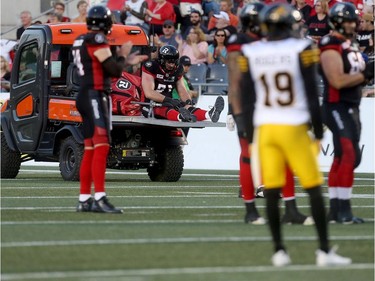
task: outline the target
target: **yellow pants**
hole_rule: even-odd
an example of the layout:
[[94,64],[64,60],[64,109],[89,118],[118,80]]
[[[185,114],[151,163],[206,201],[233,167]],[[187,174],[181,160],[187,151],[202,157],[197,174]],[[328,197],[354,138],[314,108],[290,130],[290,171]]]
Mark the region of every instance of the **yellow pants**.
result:
[[[257,128],[254,135],[254,146],[252,149],[258,157],[261,179],[266,188],[279,188],[285,186],[285,175],[286,165],[289,165],[294,174],[298,177],[303,188],[310,188],[323,184],[323,177],[319,170],[315,145],[308,134],[308,127],[305,125],[262,125]],[[252,163],[258,159],[252,159]]]

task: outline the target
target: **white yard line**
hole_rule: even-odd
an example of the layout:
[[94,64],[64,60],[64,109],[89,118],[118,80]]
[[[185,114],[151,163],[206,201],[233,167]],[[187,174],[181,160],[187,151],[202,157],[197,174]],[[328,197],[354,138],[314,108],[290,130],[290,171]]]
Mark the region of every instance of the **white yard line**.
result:
[[[184,237],[162,238],[148,238],[126,239],[105,239],[83,240],[72,240],[38,241],[16,242],[1,242],[1,248],[28,247],[40,247],[63,246],[101,245],[124,245],[147,244],[160,244],[183,243],[187,243],[230,242],[267,242],[271,241],[271,237],[242,237],[231,236],[227,237]],[[374,236],[330,236],[331,241],[362,241],[373,240]],[[284,241],[316,241],[316,236],[287,236]]]
[[[85,271],[48,272],[32,272],[8,274],[1,274],[2,280],[33,280],[50,279],[75,278],[96,278],[96,280],[100,278],[119,277],[155,276],[172,275],[191,275],[208,274],[241,273],[276,272],[274,273],[283,272],[310,271],[335,271],[358,270],[373,270],[374,266],[372,263],[363,263],[359,264],[353,264],[345,266],[325,267],[318,267],[314,265],[291,265],[283,268],[271,266],[262,266],[212,267],[173,268],[134,269],[94,271],[95,270]],[[249,275],[249,280],[251,279]]]

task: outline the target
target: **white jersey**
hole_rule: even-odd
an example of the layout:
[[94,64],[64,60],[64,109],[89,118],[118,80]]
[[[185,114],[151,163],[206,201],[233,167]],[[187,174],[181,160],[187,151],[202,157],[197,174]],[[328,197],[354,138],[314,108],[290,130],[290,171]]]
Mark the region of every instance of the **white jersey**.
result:
[[259,126],[263,124],[273,124],[298,125],[306,123],[310,121],[310,114],[308,108],[308,104],[301,72],[299,58],[300,53],[311,44],[311,41],[302,39],[288,38],[288,39],[276,41],[259,41],[249,44],[242,45],[242,51],[246,58],[247,56],[250,73],[254,83],[254,87],[256,94],[256,101],[253,122],[254,126]]

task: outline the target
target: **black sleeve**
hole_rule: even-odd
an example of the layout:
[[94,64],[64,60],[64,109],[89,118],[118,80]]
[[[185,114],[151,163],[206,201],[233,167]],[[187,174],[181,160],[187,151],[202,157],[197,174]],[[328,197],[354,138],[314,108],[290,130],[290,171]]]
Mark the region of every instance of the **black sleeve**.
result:
[[102,63],[104,70],[112,77],[121,77],[121,75],[125,66],[125,58],[123,57],[119,57],[116,63],[113,57],[109,57],[104,61]]
[[242,75],[240,82],[240,92],[241,96],[242,112],[239,116],[235,116],[236,124],[242,122],[242,126],[238,126],[239,128],[242,127],[243,132],[246,137],[250,143],[252,143],[253,137],[253,115],[255,106],[256,96],[253,80],[250,73],[248,64],[247,59],[243,57],[246,61],[246,64],[244,60],[240,63],[240,67]]
[[131,14],[140,19],[143,20],[145,19],[145,13],[143,12],[146,8],[147,10],[147,3],[148,2],[144,1],[141,6],[141,8],[140,12],[137,12],[133,10],[130,11]]
[[311,123],[315,137],[315,138],[319,140],[323,138],[323,129],[321,111],[319,103],[319,99],[318,94],[316,76],[317,78],[317,64],[319,61],[319,51],[317,48],[313,48],[310,44],[310,46],[300,53],[300,57],[299,57],[302,76],[306,93],[309,111],[310,113]]

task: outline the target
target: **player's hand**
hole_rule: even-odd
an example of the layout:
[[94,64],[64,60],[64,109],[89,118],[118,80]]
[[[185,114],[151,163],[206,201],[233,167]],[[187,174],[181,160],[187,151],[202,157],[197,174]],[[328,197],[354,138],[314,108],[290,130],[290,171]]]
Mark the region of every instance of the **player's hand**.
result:
[[148,56],[146,55],[138,55],[139,53],[139,51],[137,51],[129,55],[126,59],[126,64],[131,65],[136,65],[148,59]]
[[120,46],[120,47],[118,55],[127,58],[128,56],[131,52],[131,50],[133,46],[132,42],[129,41],[127,42]]
[[226,120],[226,126],[229,131],[234,131],[235,129],[236,124],[232,114],[228,114]]
[[172,107],[177,110],[181,107],[181,102],[179,100],[173,99],[169,97],[165,97],[163,101],[162,100],[162,105],[168,107]]

